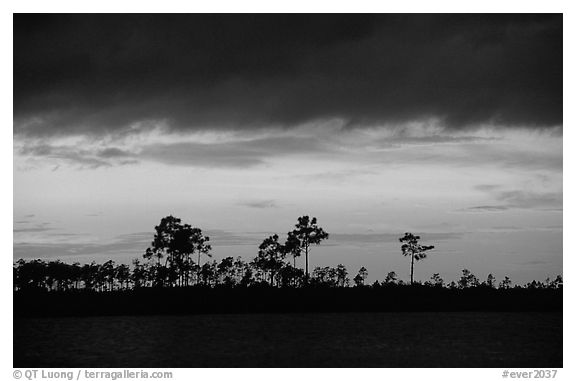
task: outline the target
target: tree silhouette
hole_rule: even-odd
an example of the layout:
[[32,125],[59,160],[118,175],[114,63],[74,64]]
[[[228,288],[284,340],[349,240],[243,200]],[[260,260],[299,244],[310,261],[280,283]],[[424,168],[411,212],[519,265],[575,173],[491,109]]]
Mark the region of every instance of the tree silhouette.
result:
[[[45,262],[39,259],[27,261],[20,259],[13,266],[13,283],[14,291],[57,292],[67,292],[83,288],[88,292],[107,292],[133,290],[144,287],[173,286],[187,286],[178,261],[169,262],[170,267],[156,264],[142,263],[137,259],[132,262],[132,267],[125,264],[116,264],[111,259],[102,264],[91,263],[81,266],[77,263],[68,264],[58,260]],[[250,287],[265,283],[279,287],[300,287],[306,284],[304,271],[282,261],[286,253],[278,242],[277,236],[272,236],[264,240],[260,248],[259,256],[248,264],[240,258],[225,257],[218,263],[214,261],[203,264],[198,277],[205,287],[215,287],[221,285],[229,287]],[[443,289],[460,290],[471,288],[482,289],[494,288],[496,283],[491,273],[484,282],[480,283],[477,277],[468,270],[463,268],[461,278],[456,282],[452,281],[446,285],[437,272],[423,286]],[[349,281],[346,267],[340,264],[336,267],[315,267],[308,284],[313,286],[340,288],[347,287]],[[384,285],[406,286],[401,280],[397,281],[395,272],[388,273],[383,283],[376,281],[370,286],[365,285],[368,272],[363,266],[353,280],[356,286],[379,288]],[[518,285],[514,287],[532,290],[545,289],[561,289],[563,285],[562,275],[558,275],[552,282],[549,277],[543,282],[534,280],[522,286]],[[500,293],[512,288],[510,279],[506,276],[499,285]],[[174,253],[174,259],[179,257]]]
[[338,287],[338,272],[336,268],[332,268],[328,266],[324,267],[317,267],[313,270],[312,277],[312,283],[316,285],[326,286],[331,287]]
[[172,249],[176,255],[175,259],[179,273],[179,280],[181,284],[189,285],[189,272],[192,268],[193,263],[191,257],[192,255],[197,254],[197,270],[200,271],[201,265],[201,256],[204,255],[211,258],[211,246],[207,243],[210,240],[208,236],[204,236],[201,229],[193,227],[189,224],[185,224],[176,230]]
[[120,264],[116,269],[116,277],[120,285],[120,289],[128,289],[131,276],[130,270],[129,266],[125,264]]
[[[144,257],[148,259],[155,257],[158,262],[166,256],[172,255],[171,247],[176,230],[181,227],[180,223],[180,219],[171,215],[161,219],[161,221],[159,225],[155,227],[156,233],[150,248],[148,248]],[[169,257],[165,260],[168,261]]]
[[501,289],[509,289],[511,285],[511,281],[509,277],[507,276],[505,276],[503,280],[500,282],[499,287]]
[[227,286],[233,286],[236,282],[233,271],[234,265],[234,257],[227,257],[222,259],[220,263],[217,265],[217,269],[218,281],[222,283]]
[[92,263],[83,265],[81,269],[81,273],[80,275],[82,283],[83,281],[85,289],[91,290],[96,287],[96,282],[97,266],[94,260]]
[[368,275],[368,272],[366,268],[365,267],[361,267],[357,275],[353,279],[357,287],[358,286],[363,286],[366,279]]
[[[195,265],[197,282],[200,282],[202,268],[200,262],[202,254],[211,257],[211,247],[208,243],[209,237],[203,235],[201,229],[195,228],[188,224],[182,225],[180,219],[170,215],[162,219],[159,225],[155,227],[156,232],[153,242],[144,255],[145,259],[152,260],[156,257],[156,263],[149,273],[153,279],[153,283],[159,286],[170,285],[189,285],[190,272],[193,267],[192,255],[196,254],[198,259]],[[160,260],[165,258],[164,265]]]
[[434,273],[430,279],[430,281],[428,282],[431,286],[438,287],[443,287],[444,283],[444,281],[440,275],[439,273]]
[[411,279],[410,284],[413,284],[414,280],[413,273],[414,275],[414,260],[418,261],[423,259],[427,256],[426,252],[430,250],[434,249],[434,246],[425,246],[419,244],[420,236],[413,235],[412,233],[405,233],[404,237],[402,237],[398,240],[402,243],[401,249],[404,256],[410,256],[411,260],[410,275]]
[[461,288],[477,287],[480,283],[477,277],[473,274],[467,269],[463,269],[462,271],[463,275],[462,276],[458,282],[458,287]]
[[17,288],[21,290],[37,290],[46,289],[47,266],[45,262],[39,259],[34,260],[27,262],[20,258],[16,263],[16,275],[15,280],[17,284]]
[[557,275],[557,276],[553,282],[552,283],[552,288],[563,288],[563,278],[561,275]]
[[46,275],[45,277],[45,281],[48,288],[50,290],[60,291],[68,289],[69,282],[67,280],[67,265],[59,260],[48,262],[45,266]]
[[249,265],[249,264],[242,260],[242,259],[239,255],[234,262],[232,270],[234,278],[237,284],[243,287],[247,286],[251,283],[252,277],[252,270]]
[[347,287],[349,284],[348,272],[345,266],[341,264],[338,264],[336,268],[337,286],[342,287]]
[[393,271],[392,271],[387,274],[385,279],[384,282],[386,284],[395,284],[397,281],[397,274]]
[[258,255],[255,261],[255,265],[265,273],[270,275],[270,285],[274,287],[274,278],[276,275],[284,265],[283,260],[286,254],[284,246],[278,242],[279,236],[275,234],[263,240],[259,247]]
[[208,257],[212,257],[210,252],[212,248],[211,245],[207,243],[211,240],[208,236],[204,236],[200,228],[192,228],[190,238],[192,245],[193,249],[191,253],[196,252],[198,260],[197,265],[199,269],[200,267],[201,255],[205,255]]
[[302,269],[296,268],[289,264],[287,264],[281,268],[278,273],[280,284],[283,287],[297,287],[301,285],[304,277],[304,272]]
[[293,258],[293,267],[296,268],[296,258],[300,256],[301,256],[301,243],[294,232],[292,231],[287,234],[289,235],[288,236],[286,242],[284,245],[286,253],[287,254],[292,256]]
[[134,268],[130,277],[131,281],[135,288],[139,288],[145,286],[148,276],[148,267],[144,264],[140,263],[139,259],[135,259],[132,263]]
[[486,286],[491,287],[489,288],[494,288],[495,286],[496,281],[494,276],[491,274],[490,273],[487,277],[486,282],[485,281]]
[[[285,257],[291,254],[295,258],[304,252],[308,261],[310,246],[328,238],[328,233],[318,226],[316,218],[300,217],[295,229],[289,233],[286,244],[281,244],[276,234],[264,239],[258,248],[258,256],[248,263],[241,258],[225,257],[219,263],[212,261],[200,265],[201,255],[210,256],[209,238],[203,235],[201,229],[183,223],[177,217],[169,216],[162,219],[156,230],[154,240],[144,255],[148,262],[142,263],[137,259],[132,262],[132,266],[125,264],[116,264],[112,259],[98,265],[94,262],[82,266],[78,263],[67,264],[59,260],[45,261],[38,259],[28,261],[21,259],[13,264],[13,291],[50,292],[67,292],[83,288],[87,292],[109,292],[133,290],[145,287],[185,287],[190,285],[189,281],[196,273],[196,284],[202,283],[204,287],[214,287],[243,288],[264,286],[287,287],[317,286],[321,288],[343,288],[349,285],[348,272],[344,265],[315,267],[312,276],[286,262]],[[486,289],[495,287],[496,281],[491,273],[482,284],[468,269],[463,269],[461,279],[446,284],[437,272],[422,286],[443,289],[460,290],[470,288]],[[411,257],[411,278],[410,285],[414,284],[413,263],[426,257],[426,252],[435,247],[419,245],[419,237],[407,232],[401,239],[403,255]],[[392,285],[399,290],[408,284],[398,279],[395,272],[389,272],[381,284],[377,279],[371,286],[366,284],[368,270],[362,266],[353,280],[356,286],[378,289],[385,285]],[[560,289],[564,286],[562,276],[558,275],[552,282],[549,277],[544,283],[534,280],[522,286],[516,285],[513,289]],[[506,276],[498,286],[505,294],[511,287],[511,280]],[[196,263],[191,259],[195,255],[199,255]]]
[[308,216],[303,216],[298,218],[298,222],[295,226],[295,229],[289,235],[288,242],[292,255],[296,258],[295,251],[299,253],[303,250],[305,254],[305,271],[306,275],[305,282],[309,279],[308,261],[310,246],[313,245],[319,245],[324,240],[329,238],[329,234],[317,225],[317,221],[316,217],[311,218]]

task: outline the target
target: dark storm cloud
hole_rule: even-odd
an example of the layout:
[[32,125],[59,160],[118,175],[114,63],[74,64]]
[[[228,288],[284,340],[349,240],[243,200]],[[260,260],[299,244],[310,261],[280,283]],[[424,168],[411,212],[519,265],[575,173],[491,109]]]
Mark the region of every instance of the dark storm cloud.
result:
[[402,122],[436,117],[453,129],[485,123],[519,126],[548,127],[562,125],[562,15],[26,15],[14,15],[14,128],[17,135],[99,134],[136,131],[159,122],[178,130],[213,128],[245,129],[266,126],[288,127],[320,119],[338,118],[353,126]]

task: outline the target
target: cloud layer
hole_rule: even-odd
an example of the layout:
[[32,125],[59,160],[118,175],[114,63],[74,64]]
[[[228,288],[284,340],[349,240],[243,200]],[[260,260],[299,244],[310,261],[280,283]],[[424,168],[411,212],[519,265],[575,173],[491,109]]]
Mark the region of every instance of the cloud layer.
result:
[[562,125],[562,15],[21,15],[14,15],[14,130],[17,136],[94,135],[130,132],[161,124],[178,131],[218,128],[243,130],[261,127],[292,127],[312,121],[338,118],[350,126],[392,124],[434,118],[453,129],[488,124],[544,128]]

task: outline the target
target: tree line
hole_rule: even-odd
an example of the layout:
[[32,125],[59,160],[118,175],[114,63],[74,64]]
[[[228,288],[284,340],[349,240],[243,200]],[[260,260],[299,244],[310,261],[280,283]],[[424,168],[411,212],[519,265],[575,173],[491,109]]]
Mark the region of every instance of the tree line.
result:
[[[507,289],[512,287],[512,281],[506,277],[498,283],[491,273],[485,281],[481,281],[467,269],[462,270],[462,277],[456,282],[446,283],[437,273],[424,283],[414,280],[414,263],[426,258],[427,254],[434,246],[421,245],[419,236],[407,233],[399,239],[402,254],[410,259],[410,283],[398,279],[396,272],[389,272],[383,281],[376,281],[371,285],[365,284],[369,273],[365,267],[361,267],[351,281],[349,272],[344,265],[316,267],[309,273],[309,258],[312,247],[329,238],[329,234],[320,227],[315,217],[301,216],[283,243],[277,234],[265,238],[259,246],[257,256],[250,261],[245,261],[240,257],[226,257],[218,262],[212,260],[210,240],[200,229],[183,223],[178,217],[166,216],[155,229],[154,239],[143,255],[142,260],[136,258],[130,266],[109,260],[102,264],[92,263],[82,265],[78,263],[68,264],[59,260],[47,262],[39,259],[26,261],[20,258],[13,267],[13,282],[15,290],[37,290],[60,291],[76,290],[107,291],[137,289],[145,287],[251,287],[258,286],[281,287],[385,287],[413,285],[458,289],[481,287]],[[562,276],[557,276],[555,280],[533,281],[522,287],[528,288],[562,288]],[[304,269],[297,267],[297,259],[303,255],[305,259]]]

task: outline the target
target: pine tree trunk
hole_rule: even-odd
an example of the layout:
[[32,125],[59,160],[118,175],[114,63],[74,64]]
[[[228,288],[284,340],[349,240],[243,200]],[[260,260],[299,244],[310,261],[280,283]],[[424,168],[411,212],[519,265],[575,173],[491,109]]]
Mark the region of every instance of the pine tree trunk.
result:
[[306,264],[306,284],[308,281],[309,276],[308,261],[308,244],[307,242],[305,246]]
[[200,251],[198,254],[198,269],[197,280],[197,284],[199,284],[200,278],[200,269],[201,271],[200,264]]
[[411,286],[413,283],[413,276],[414,260],[414,253],[412,253],[411,260]]

